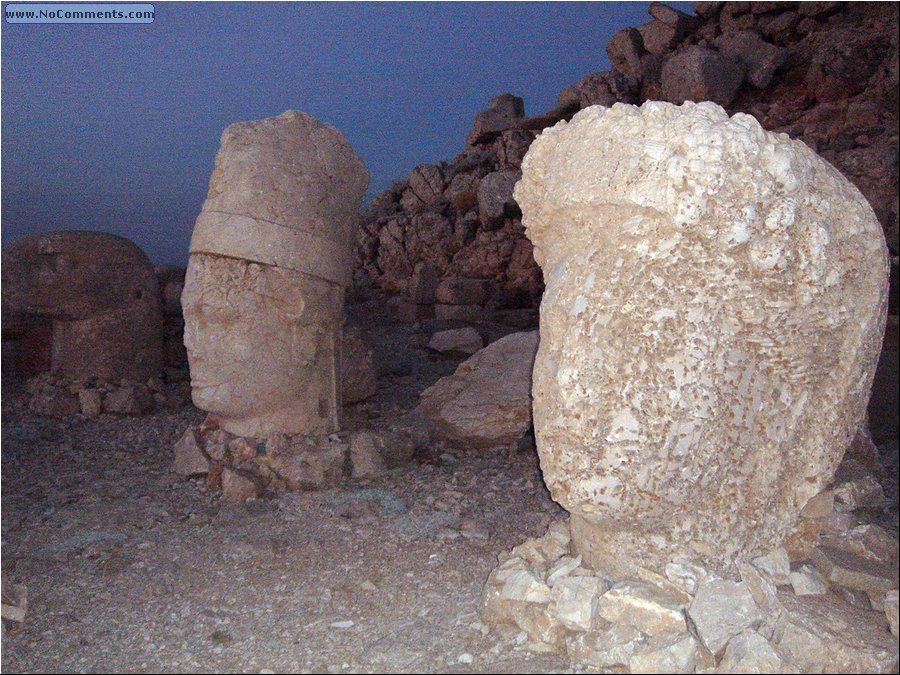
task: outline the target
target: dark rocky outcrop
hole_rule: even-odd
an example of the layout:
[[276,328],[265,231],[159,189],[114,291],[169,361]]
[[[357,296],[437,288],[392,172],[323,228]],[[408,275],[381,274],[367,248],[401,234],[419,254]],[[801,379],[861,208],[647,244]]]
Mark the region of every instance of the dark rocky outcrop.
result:
[[[499,319],[505,311],[537,307],[544,285],[521,225],[519,211],[505,189],[517,176],[522,159],[536,133],[585,107],[620,102],[639,104],[646,100],[715,100],[730,111],[752,114],[765,128],[801,139],[850,179],[867,197],[884,228],[896,273],[898,246],[898,13],[895,3],[697,2],[695,17],[655,2],[650,7],[651,22],[617,32],[606,48],[613,70],[591,74],[560,92],[558,107],[543,116],[526,117],[522,100],[508,93],[491,100],[488,109],[477,114],[464,150],[448,163],[416,166],[408,179],[377,196],[365,212],[358,253],[357,282],[361,288],[376,288],[398,297],[395,303],[411,321],[436,315],[435,308],[456,306],[436,297],[423,300],[414,281],[416,270],[426,263],[442,288],[484,286],[485,292],[461,304],[467,317]],[[896,280],[892,289],[891,314],[897,313]]]

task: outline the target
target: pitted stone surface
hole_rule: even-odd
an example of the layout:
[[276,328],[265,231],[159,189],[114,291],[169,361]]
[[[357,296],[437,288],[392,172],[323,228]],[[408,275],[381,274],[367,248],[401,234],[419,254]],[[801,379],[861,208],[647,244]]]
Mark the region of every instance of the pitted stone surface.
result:
[[642,106],[591,107],[545,131],[530,147],[515,194],[547,286],[541,309],[541,341],[533,377],[534,421],[544,477],[555,499],[572,513],[571,526],[576,547],[591,564],[620,576],[636,561],[660,568],[680,554],[720,569],[736,558],[758,556],[780,545],[807,501],[825,487],[863,418],[884,328],[887,294],[888,255],[879,223],[859,191],[803,144],[763,130],[750,115],[731,116],[714,104],[647,103]]

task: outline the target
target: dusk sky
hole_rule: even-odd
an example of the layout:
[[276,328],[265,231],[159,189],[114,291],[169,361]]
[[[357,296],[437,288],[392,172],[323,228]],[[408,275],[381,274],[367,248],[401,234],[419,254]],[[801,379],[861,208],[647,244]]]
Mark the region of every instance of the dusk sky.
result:
[[[27,233],[60,229],[90,229],[116,233],[136,241],[155,263],[185,264],[193,222],[201,208],[222,130],[232,122],[264,118],[294,107],[338,128],[361,156],[371,174],[370,197],[406,175],[416,164],[450,159],[462,149],[474,116],[495,95],[507,91],[523,97],[529,116],[553,108],[559,91],[591,72],[610,68],[604,47],[616,30],[648,21],[647,2],[621,3],[172,3],[156,2],[154,23],[119,25],[2,24],[2,238],[4,246]],[[690,12],[691,3],[671,3]]]

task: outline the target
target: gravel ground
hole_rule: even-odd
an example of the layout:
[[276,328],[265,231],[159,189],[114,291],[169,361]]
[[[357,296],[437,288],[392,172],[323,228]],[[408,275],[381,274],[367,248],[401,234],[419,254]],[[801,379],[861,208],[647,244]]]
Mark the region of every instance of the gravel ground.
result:
[[[558,658],[531,655],[513,642],[489,635],[477,617],[482,585],[500,552],[544,531],[551,520],[564,515],[545,490],[533,448],[504,447],[482,452],[437,445],[422,449],[413,462],[374,480],[347,482],[332,489],[298,494],[288,493],[235,506],[206,491],[200,481],[184,481],[171,472],[172,446],[187,426],[200,421],[203,414],[190,406],[141,418],[49,419],[28,412],[21,384],[5,376],[2,406],[2,581],[28,587],[27,617],[20,632],[3,637],[2,667],[6,672],[406,672],[560,672],[569,666]],[[348,426],[381,425],[411,409],[421,389],[455,368],[457,361],[427,357],[414,327],[373,328],[382,375],[378,397],[346,411]]]
[[[2,582],[28,587],[27,617],[20,631],[3,637],[2,668],[8,672],[572,672],[566,660],[530,654],[514,640],[489,635],[478,616],[482,585],[500,553],[545,530],[550,522],[565,515],[544,488],[534,448],[524,444],[478,451],[435,443],[421,449],[411,463],[374,480],[350,481],[326,491],[281,494],[235,506],[206,491],[201,481],[184,481],[171,472],[172,446],[189,425],[199,422],[204,414],[190,406],[145,417],[54,420],[29,413],[22,383],[4,376],[2,403]],[[410,326],[381,323],[362,306],[356,316],[378,347],[375,354],[380,374],[377,397],[345,410],[346,428],[389,427],[416,405],[420,391],[455,368],[459,361],[435,357],[421,347],[437,325]],[[894,504],[888,518],[896,528],[897,446],[891,444],[881,477]],[[481,326],[493,340],[511,329]]]

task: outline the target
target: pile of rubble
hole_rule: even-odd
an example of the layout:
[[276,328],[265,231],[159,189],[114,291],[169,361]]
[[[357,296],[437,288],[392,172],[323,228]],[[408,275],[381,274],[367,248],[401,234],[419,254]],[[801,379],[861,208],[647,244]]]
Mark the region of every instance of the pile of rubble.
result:
[[214,426],[203,424],[187,429],[175,447],[174,472],[185,477],[203,477],[208,489],[221,490],[225,499],[238,502],[261,496],[268,491],[320,489],[340,482],[346,478],[372,478],[409,460],[415,448],[413,434],[401,427],[388,431],[377,432],[371,431],[343,432],[327,435],[305,434],[273,434],[265,438],[248,438],[231,434]]
[[737,562],[733,576],[719,575],[687,559],[673,561],[660,570],[639,568],[634,576],[612,580],[593,570],[572,548],[567,520],[554,522],[542,538],[528,540],[499,558],[500,565],[491,574],[485,586],[483,618],[503,635],[537,653],[566,653],[573,662],[595,668],[628,668],[631,673],[840,672],[896,672],[898,623],[898,542],[895,534],[865,520],[873,513],[860,506],[848,495],[872,491],[870,480],[842,483],[809,502],[798,528],[822,531],[817,545],[804,554],[780,548],[754,560]]
[[145,382],[135,382],[126,378],[116,383],[95,378],[84,380],[74,380],[49,373],[42,373],[26,381],[26,388],[30,395],[28,406],[35,413],[52,417],[62,418],[79,415],[90,419],[104,413],[118,415],[137,416],[147,414],[158,408],[176,408],[190,402],[190,387],[186,373],[173,373],[174,380],[164,382],[160,377],[151,377]]

